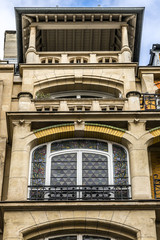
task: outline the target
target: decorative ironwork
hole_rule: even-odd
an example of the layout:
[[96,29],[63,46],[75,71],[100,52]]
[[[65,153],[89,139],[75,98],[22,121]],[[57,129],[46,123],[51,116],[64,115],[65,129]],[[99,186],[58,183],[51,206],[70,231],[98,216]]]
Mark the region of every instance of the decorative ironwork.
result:
[[154,191],[154,195],[155,199],[160,199],[160,179],[159,179],[157,174],[156,173],[153,177]]
[[94,186],[86,185],[88,186],[78,185],[71,185],[55,186],[50,185],[46,186],[29,186],[29,200],[38,200],[59,201],[72,201],[76,200],[89,201],[99,201],[118,200],[127,200],[131,199],[131,185],[100,185]]
[[142,94],[141,97],[141,110],[160,110],[160,94]]

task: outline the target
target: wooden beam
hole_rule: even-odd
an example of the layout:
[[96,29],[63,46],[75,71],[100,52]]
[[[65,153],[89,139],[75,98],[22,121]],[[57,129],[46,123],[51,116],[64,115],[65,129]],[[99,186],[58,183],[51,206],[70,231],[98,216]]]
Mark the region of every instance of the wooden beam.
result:
[[66,45],[67,47],[66,38],[67,40],[66,35],[66,30],[64,30],[64,51],[66,51]]
[[75,30],[73,28],[73,52],[75,49]]
[[117,35],[115,35],[115,37],[117,41],[117,42],[121,48],[121,41]]
[[129,16],[125,18],[125,21],[128,22],[128,21],[133,19],[136,18],[136,15],[132,14],[134,15]]
[[64,15],[64,22],[67,22],[67,15]]
[[49,16],[45,15],[45,22],[48,22],[48,17]]
[[85,15],[82,15],[82,22],[85,22]]
[[92,43],[93,37],[92,39],[93,34],[93,30],[91,28],[90,33],[90,51],[92,51],[92,45],[93,41]]
[[91,18],[91,22],[94,22],[94,15],[92,15]]
[[102,23],[103,19],[103,15],[100,16],[100,20]]
[[39,22],[39,17],[40,16],[36,15],[36,22]]
[[101,49],[101,34],[102,30],[100,28],[98,31],[98,49],[96,49],[100,51]]
[[58,40],[58,34],[56,29],[55,33],[55,37],[56,41],[55,40],[56,44],[55,43],[56,46],[56,50],[57,52]]
[[112,22],[112,15],[109,16],[109,21]]
[[82,28],[81,33],[81,51],[83,51],[84,41],[84,30]]
[[127,23],[123,22],[115,22],[111,21],[113,22],[75,22],[71,23],[69,22],[63,23],[65,22],[59,22],[55,23],[49,22],[48,23],[42,22],[37,23],[35,22],[30,25],[32,26],[36,26],[38,30],[39,29],[50,29],[48,30],[55,29],[119,29],[122,27],[120,26]]

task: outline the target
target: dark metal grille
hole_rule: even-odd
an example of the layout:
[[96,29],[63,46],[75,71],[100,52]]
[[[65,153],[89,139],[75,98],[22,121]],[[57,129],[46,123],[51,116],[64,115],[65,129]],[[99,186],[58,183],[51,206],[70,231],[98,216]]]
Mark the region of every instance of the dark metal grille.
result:
[[154,195],[155,199],[160,199],[160,179],[159,179],[157,174],[156,173],[153,177],[154,191]]
[[64,201],[72,201],[77,200],[90,201],[94,200],[98,201],[117,200],[126,200],[131,199],[131,185],[103,185],[91,186],[87,185],[87,186],[78,185],[66,186],[68,185],[59,186],[55,186],[49,185],[51,186],[29,186],[29,200],[43,200]]
[[142,94],[141,97],[141,110],[160,110],[160,94]]

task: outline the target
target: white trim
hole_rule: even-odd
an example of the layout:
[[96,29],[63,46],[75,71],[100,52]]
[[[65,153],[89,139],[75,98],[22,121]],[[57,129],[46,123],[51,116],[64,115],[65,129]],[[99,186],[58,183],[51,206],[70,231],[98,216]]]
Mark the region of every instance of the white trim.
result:
[[[82,153],[87,151],[87,152],[100,154],[106,156],[108,159],[108,183],[109,185],[113,185],[114,184],[113,167],[113,144],[121,147],[125,150],[127,155],[128,175],[128,184],[132,183],[131,182],[130,177],[130,170],[129,155],[128,151],[126,147],[118,143],[114,142],[105,141],[100,139],[80,138],[72,138],[70,139],[66,139],[54,141],[47,143],[41,144],[35,147],[31,150],[30,160],[29,167],[29,174],[28,183],[30,186],[31,178],[32,156],[34,150],[42,146],[46,145],[46,178],[45,183],[46,185],[50,185],[50,177],[51,161],[51,157],[53,156],[71,152],[73,153],[74,152],[78,154],[77,157],[78,161],[77,162],[77,170],[78,168],[77,175],[77,185],[81,185],[82,178],[79,176],[82,176]],[[51,145],[53,142],[55,143],[63,141],[70,141],[73,140],[91,140],[99,142],[103,142],[108,144],[108,152],[103,151],[94,149],[68,149],[57,151],[55,151],[51,153]],[[28,193],[28,198],[29,196],[29,191]]]
[[72,236],[77,236],[77,240],[83,240],[83,236],[89,236],[94,237],[107,239],[108,238],[111,240],[117,240],[114,238],[109,237],[111,236],[96,235],[89,234],[85,233],[86,234],[69,234],[54,236],[52,238],[52,236],[41,239],[38,240],[50,240],[51,239],[64,237],[67,236],[65,237]]

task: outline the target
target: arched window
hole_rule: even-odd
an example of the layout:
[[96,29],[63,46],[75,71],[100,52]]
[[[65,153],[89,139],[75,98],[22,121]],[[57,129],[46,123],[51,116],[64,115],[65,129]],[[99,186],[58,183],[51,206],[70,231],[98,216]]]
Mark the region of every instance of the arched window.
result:
[[42,238],[39,240],[116,240],[115,238],[105,237],[98,236],[86,235],[79,234],[77,235],[64,236],[58,237],[52,237]]
[[45,199],[52,200],[96,200],[119,199],[126,199],[130,198],[129,183],[129,171],[127,151],[124,147],[113,143],[94,140],[90,140],[74,139],[75,140],[57,141],[45,144],[35,148],[32,152],[31,157],[31,164],[29,188],[29,198],[39,200]]

